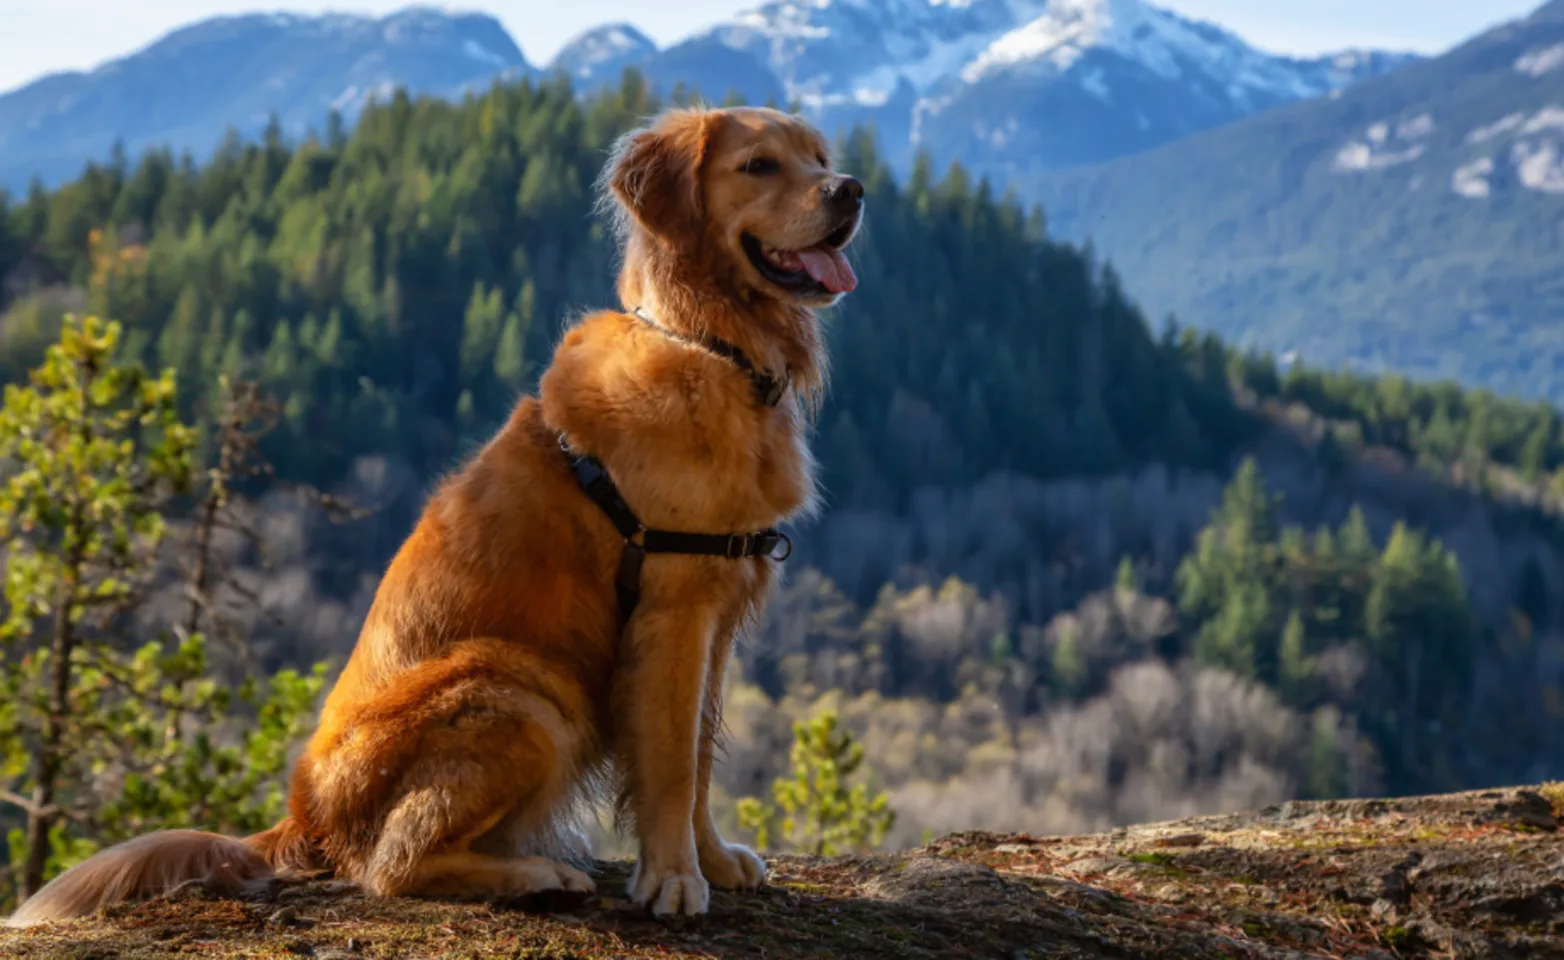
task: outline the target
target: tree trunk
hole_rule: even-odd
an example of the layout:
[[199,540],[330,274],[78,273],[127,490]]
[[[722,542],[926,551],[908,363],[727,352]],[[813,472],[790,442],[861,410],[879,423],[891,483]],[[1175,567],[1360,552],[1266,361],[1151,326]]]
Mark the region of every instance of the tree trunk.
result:
[[69,565],[58,592],[51,641],[52,681],[42,740],[35,755],[33,796],[27,819],[26,849],[21,890],[21,895],[24,900],[37,892],[43,885],[50,845],[50,832],[59,811],[55,808],[55,787],[62,763],[60,747],[67,714],[71,672],[70,656],[76,640],[70,609],[75,600],[74,578],[79,574],[79,561]]
[[[203,503],[201,520],[198,527],[194,562],[189,584],[190,603],[184,625],[185,637],[192,636],[199,630],[202,610],[209,599],[207,595],[212,538],[221,499],[219,488],[215,481]],[[164,735],[170,743],[177,743],[181,738],[182,712],[177,703],[169,709]],[[227,452],[225,448],[223,456],[223,483],[227,482]],[[178,685],[180,697],[185,692],[182,679]]]

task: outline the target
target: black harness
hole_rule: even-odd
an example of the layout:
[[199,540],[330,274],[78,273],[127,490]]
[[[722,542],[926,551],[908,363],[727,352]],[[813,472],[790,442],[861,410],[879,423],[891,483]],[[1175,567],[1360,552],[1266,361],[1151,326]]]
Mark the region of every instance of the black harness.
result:
[[[624,540],[615,586],[622,625],[628,621],[639,599],[641,570],[646,554],[677,554],[714,556],[737,560],[766,556],[781,563],[789,557],[793,548],[788,536],[773,528],[750,533],[728,534],[703,534],[646,529],[616,487],[602,462],[592,455],[573,451],[563,433],[559,435],[559,445],[581,490],[606,514]],[[775,407],[789,387],[789,377],[777,378],[760,370],[740,348],[716,337],[688,338],[659,325],[637,307],[633,314],[668,337],[693,344],[732,362],[747,374],[755,389],[757,401],[768,407]],[[779,546],[786,549],[777,556]]]

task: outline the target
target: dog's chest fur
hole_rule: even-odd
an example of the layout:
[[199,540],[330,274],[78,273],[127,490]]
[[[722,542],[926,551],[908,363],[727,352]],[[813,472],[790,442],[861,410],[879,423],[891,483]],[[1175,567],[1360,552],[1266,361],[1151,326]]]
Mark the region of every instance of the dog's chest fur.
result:
[[565,433],[573,447],[600,458],[624,497],[646,527],[701,533],[738,533],[764,528],[813,509],[816,494],[813,462],[805,441],[805,419],[799,399],[790,392],[774,409],[758,402],[750,379],[730,362],[696,346],[676,341],[636,320],[612,312],[590,316],[565,336],[539,386],[544,419]]

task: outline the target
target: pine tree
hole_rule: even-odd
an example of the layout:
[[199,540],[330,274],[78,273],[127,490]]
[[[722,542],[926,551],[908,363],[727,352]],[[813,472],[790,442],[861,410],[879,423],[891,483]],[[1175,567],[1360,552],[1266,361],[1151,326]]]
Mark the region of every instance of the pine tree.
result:
[[767,850],[775,840],[789,847],[818,857],[865,851],[879,846],[896,819],[885,793],[871,795],[865,784],[846,785],[862,764],[864,751],[847,731],[839,729],[836,714],[827,712],[808,722],[795,724],[791,778],[778,778],[773,785],[774,806],[749,796],[738,801],[739,824],[755,832],[757,846]]
[[1548,466],[1548,458],[1554,442],[1555,418],[1550,410],[1540,418],[1536,426],[1528,436],[1519,458],[1519,466],[1523,477],[1528,483],[1536,485]]
[[199,347],[201,302],[199,295],[193,287],[187,287],[180,295],[167,325],[159,338],[157,353],[159,363],[176,371],[188,375],[192,373]]
[[1079,696],[1083,691],[1089,668],[1079,642],[1078,633],[1074,625],[1070,624],[1060,633],[1051,658],[1051,670],[1057,690],[1062,697],[1069,699]]
[[1298,610],[1294,610],[1290,614],[1283,632],[1279,653],[1279,676],[1281,690],[1285,698],[1293,704],[1302,705],[1308,702],[1309,687],[1313,674],[1313,667],[1308,653],[1303,619]]
[[1389,765],[1399,777],[1417,777],[1422,760],[1418,745],[1428,724],[1453,708],[1454,701],[1466,688],[1465,672],[1469,667],[1468,616],[1464,583],[1452,554],[1437,543],[1429,543],[1421,533],[1398,523],[1389,538],[1374,574],[1374,582],[1365,605],[1365,629],[1387,698],[1376,718],[1382,737],[1390,742]]
[[1256,462],[1252,457],[1246,457],[1229,485],[1224,492],[1222,504],[1216,516],[1216,522],[1227,530],[1242,530],[1245,537],[1253,542],[1262,544],[1274,541],[1278,534],[1276,514],[1279,497],[1268,493]]
[[23,899],[41,888],[57,838],[71,777],[79,775],[82,727],[72,713],[83,673],[101,675],[100,649],[110,638],[114,616],[129,606],[165,531],[160,510],[164,499],[188,485],[193,431],[177,419],[173,376],[151,377],[135,366],[113,366],[120,327],[91,318],[68,321],[60,340],[26,386],[7,385],[0,417],[0,456],[14,464],[0,500],[0,537],[6,538],[6,598],[9,609],[0,637],[11,656],[0,659],[0,700],[21,707],[4,715],[0,735],[0,771],[19,770],[27,759],[28,798],[8,790],[3,798],[27,813],[25,835],[12,836],[12,862],[20,871],[18,887]]
[[[192,488],[196,430],[179,419],[172,371],[153,377],[134,364],[115,365],[120,327],[91,318],[70,321],[27,386],[8,385],[0,415],[0,455],[9,465],[0,504],[0,536],[5,538],[7,617],[0,632],[0,801],[25,813],[26,827],[9,832],[10,864],[0,885],[0,910],[37,891],[50,877],[104,846],[157,828],[194,826],[251,833],[274,821],[284,805],[279,777],[311,716],[324,681],[324,664],[307,677],[287,669],[266,682],[252,676],[235,689],[208,674],[208,631],[222,629],[205,598],[225,573],[213,560],[212,539],[248,463],[226,423],[216,426],[221,454],[200,483],[187,616],[168,633],[138,646],[125,638],[125,627],[150,613],[141,605],[167,539],[163,512],[173,495]],[[224,746],[213,735],[232,726],[237,706],[257,717]]]
[[1128,556],[1123,556],[1121,560],[1117,571],[1115,584],[1117,589],[1137,594],[1141,588],[1140,579],[1132,559]]
[[1224,493],[1221,506],[1213,512],[1210,525],[1198,535],[1195,551],[1183,560],[1175,574],[1180,610],[1194,631],[1192,648],[1198,662],[1226,668],[1244,676],[1275,680],[1281,594],[1285,587],[1275,512],[1277,500],[1265,487],[1256,463],[1247,457]]
[[496,348],[500,341],[505,317],[501,292],[497,287],[486,292],[481,280],[473,289],[465,314],[459,357],[460,375],[463,383],[470,386],[481,381],[484,375],[496,367]]
[[518,295],[513,311],[507,314],[493,358],[493,374],[498,382],[514,390],[520,388],[527,371],[526,354],[526,340],[531,327],[535,296],[533,285],[528,280]]
[[271,342],[262,360],[262,374],[268,384],[274,388],[285,391],[293,385],[293,380],[297,365],[297,351],[291,323],[283,321],[274,328]]

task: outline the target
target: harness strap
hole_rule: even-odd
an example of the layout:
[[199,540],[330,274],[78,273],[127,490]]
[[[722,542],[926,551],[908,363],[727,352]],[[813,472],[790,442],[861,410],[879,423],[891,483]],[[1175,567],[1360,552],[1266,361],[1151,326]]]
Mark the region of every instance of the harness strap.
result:
[[[639,599],[640,574],[646,553],[718,556],[736,560],[765,557],[781,562],[786,560],[792,552],[791,540],[785,534],[773,528],[751,533],[729,534],[705,534],[646,529],[617,489],[603,464],[595,456],[573,452],[564,435],[559,434],[559,443],[579,487],[608,517],[625,541],[614,581],[622,625],[627,622]],[[775,554],[779,546],[787,549],[780,555]]]

